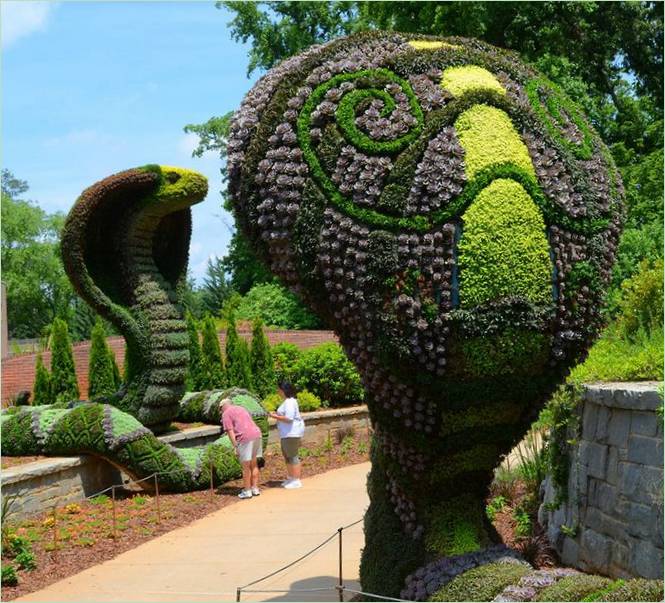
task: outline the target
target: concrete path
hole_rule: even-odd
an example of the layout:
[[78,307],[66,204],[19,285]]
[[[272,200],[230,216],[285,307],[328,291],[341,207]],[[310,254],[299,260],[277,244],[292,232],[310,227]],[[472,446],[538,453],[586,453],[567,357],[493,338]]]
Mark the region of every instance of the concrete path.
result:
[[[237,588],[274,571],[299,557],[322,542],[339,528],[362,518],[367,507],[366,478],[371,464],[362,463],[304,479],[304,488],[296,490],[265,489],[260,497],[232,504],[193,523],[152,540],[111,560],[90,568],[41,590],[22,597],[16,601],[66,602],[159,601],[235,601]],[[298,593],[296,589],[314,589],[334,586],[337,582],[338,564],[338,542],[335,538],[311,556],[287,570],[250,588],[255,589],[288,591],[281,593],[245,593],[241,600],[282,601],[338,601],[338,595],[335,590]],[[343,578],[348,587],[357,589],[360,554],[364,541],[361,523],[343,532]]]

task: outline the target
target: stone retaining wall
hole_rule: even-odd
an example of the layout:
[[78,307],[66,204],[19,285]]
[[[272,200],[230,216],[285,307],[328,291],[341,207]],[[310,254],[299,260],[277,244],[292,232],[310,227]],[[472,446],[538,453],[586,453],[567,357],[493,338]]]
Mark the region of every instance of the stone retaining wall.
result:
[[539,513],[539,520],[546,528],[550,540],[558,552],[564,564],[615,577],[663,578],[663,418],[656,410],[663,405],[656,383],[644,383],[611,383],[586,386],[579,416],[580,424],[578,434],[568,434],[578,438],[569,457],[568,501],[554,511],[548,510],[557,494],[550,478],[544,482],[544,500]]
[[[114,484],[125,484],[130,478],[104,460],[87,455],[73,457],[55,457],[23,464],[2,471],[0,481],[3,497],[17,495],[12,510],[12,515],[18,517],[51,509],[54,505],[61,506],[74,502],[78,502]],[[310,445],[324,442],[329,432],[334,438],[334,432],[351,428],[357,431],[367,429],[369,423],[367,407],[362,405],[351,407],[319,411],[305,414],[306,430],[303,444]],[[213,425],[206,425],[181,432],[163,435],[160,439],[177,447],[188,447],[204,445],[220,437],[221,428]],[[269,444],[277,444],[279,440],[275,421],[270,419]]]

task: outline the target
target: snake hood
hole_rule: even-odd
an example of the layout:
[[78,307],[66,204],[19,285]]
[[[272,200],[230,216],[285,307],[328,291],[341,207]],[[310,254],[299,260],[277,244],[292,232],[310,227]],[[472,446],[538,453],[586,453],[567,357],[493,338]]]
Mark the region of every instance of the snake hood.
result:
[[168,425],[178,412],[178,403],[183,394],[188,360],[188,338],[179,299],[179,289],[186,275],[191,228],[190,206],[203,200],[207,193],[207,180],[198,173],[180,168],[151,165],[114,174],[82,192],[68,216],[63,232],[61,249],[66,272],[80,296],[121,332],[127,343],[128,364],[127,389],[113,400],[118,407],[134,415],[145,425],[158,431]]

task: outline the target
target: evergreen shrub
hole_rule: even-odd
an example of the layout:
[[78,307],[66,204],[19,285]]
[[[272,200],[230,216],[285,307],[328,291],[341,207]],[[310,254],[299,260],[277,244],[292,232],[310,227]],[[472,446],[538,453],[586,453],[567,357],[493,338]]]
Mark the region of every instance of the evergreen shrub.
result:
[[35,379],[33,389],[33,405],[46,405],[54,403],[51,391],[51,379],[49,371],[44,365],[42,355],[38,353],[36,363]]
[[67,324],[64,320],[57,318],[53,321],[51,336],[51,385],[53,402],[59,404],[66,404],[79,399],[79,392],[74,363],[72,345],[69,336]]
[[227,376],[221,352],[218,335],[214,320],[211,316],[207,315],[203,320],[201,352],[201,357],[202,375],[199,384],[202,389],[218,389],[227,386]]
[[259,318],[254,320],[252,333],[251,352],[251,367],[252,383],[254,391],[262,398],[275,391],[277,386],[274,364],[270,346],[267,338],[264,332],[262,320]]
[[100,318],[98,317],[91,331],[91,343],[89,355],[88,382],[88,399],[92,400],[97,397],[105,396],[109,396],[116,391],[116,385],[113,364],[112,353],[107,345],[105,328]]

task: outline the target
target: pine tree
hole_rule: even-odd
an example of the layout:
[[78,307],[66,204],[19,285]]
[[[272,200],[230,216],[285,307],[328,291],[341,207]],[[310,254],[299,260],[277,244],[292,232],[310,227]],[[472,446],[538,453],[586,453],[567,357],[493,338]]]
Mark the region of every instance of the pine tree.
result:
[[251,350],[251,365],[252,381],[255,391],[262,399],[276,390],[276,378],[271,350],[266,336],[263,330],[263,324],[261,319],[257,318],[253,324],[253,328]]
[[246,342],[238,336],[236,326],[234,314],[230,314],[228,322],[226,345],[226,355],[227,375],[228,381],[230,386],[240,387],[248,389],[252,389],[252,383],[249,348]]
[[88,383],[88,398],[91,400],[97,397],[112,395],[116,390],[114,379],[113,366],[110,355],[110,351],[106,342],[106,335],[102,319],[98,317],[91,331],[91,344],[89,356]]
[[54,403],[64,404],[79,399],[79,391],[74,364],[72,347],[66,322],[56,317],[52,326],[51,345],[52,349],[51,366],[51,384]]
[[226,387],[226,376],[217,332],[214,320],[209,314],[203,321],[201,354],[204,377],[201,384],[204,389],[216,389]]
[[113,351],[110,346],[107,345],[107,349],[111,364],[112,368],[114,386],[116,391],[121,387],[122,383],[122,377]]
[[186,387],[187,391],[199,391],[207,388],[205,370],[203,364],[202,352],[199,340],[199,335],[196,322],[192,314],[188,312],[186,317],[187,327],[189,338],[189,362],[188,371],[186,379]]
[[33,389],[33,405],[45,405],[52,404],[51,387],[51,377],[49,372],[43,362],[42,355],[38,353],[36,364],[36,371]]

